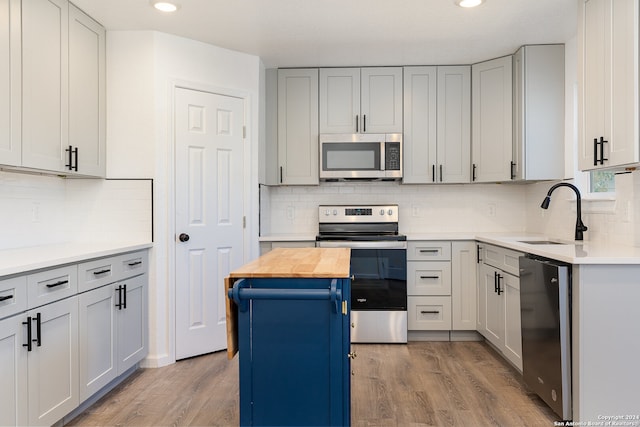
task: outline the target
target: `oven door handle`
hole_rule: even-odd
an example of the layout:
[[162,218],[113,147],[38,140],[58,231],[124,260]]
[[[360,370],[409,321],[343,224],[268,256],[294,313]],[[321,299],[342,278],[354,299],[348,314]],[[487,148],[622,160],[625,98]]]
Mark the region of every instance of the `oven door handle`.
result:
[[317,247],[322,248],[341,248],[364,249],[407,249],[407,241],[317,241]]

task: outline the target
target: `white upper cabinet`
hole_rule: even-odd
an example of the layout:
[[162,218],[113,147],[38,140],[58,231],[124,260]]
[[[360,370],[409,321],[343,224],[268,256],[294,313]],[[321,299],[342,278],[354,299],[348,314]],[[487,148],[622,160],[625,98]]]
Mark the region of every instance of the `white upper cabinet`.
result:
[[319,181],[319,145],[318,122],[318,69],[280,69],[278,73],[277,93],[278,123],[278,144],[279,184],[286,185],[317,185]]
[[579,42],[578,53],[580,98],[579,103],[579,166],[581,170],[617,167],[639,162],[638,116],[638,2],[633,0],[585,0],[579,6]]
[[512,55],[507,56],[472,65],[472,182],[492,182],[511,180],[512,146]]
[[470,114],[471,79],[469,66],[443,66],[439,67],[404,67],[404,164],[403,183],[462,183],[469,182],[470,166]]
[[0,71],[0,164],[63,174],[105,177],[105,29],[65,0],[0,0],[0,19],[7,24],[0,27],[0,55],[3,59]]
[[22,70],[23,74],[22,111],[22,166],[61,172],[70,170],[65,166],[65,150],[68,140],[68,98],[68,2],[64,0],[31,0],[22,2]]
[[105,155],[105,78],[105,29],[92,19],[74,6],[70,4],[69,13],[69,145],[77,150],[77,172],[87,175],[105,176],[106,166]]
[[19,166],[21,161],[20,112],[21,68],[20,35],[20,0],[0,0],[0,164]]
[[470,181],[471,121],[471,70],[469,66],[449,66],[445,67],[438,67],[437,140],[437,152],[438,164],[436,170],[438,174],[438,182],[453,183],[466,183]]
[[404,67],[404,124],[403,147],[403,183],[414,184],[436,182],[435,170],[437,161],[437,67]]
[[513,158],[511,178],[515,180],[541,180],[562,179],[564,175],[564,96],[564,45],[530,45],[521,47],[513,56],[513,85],[514,89],[513,122]]
[[368,67],[366,68],[330,68],[320,69],[320,92],[319,96],[320,106],[319,116],[320,122],[320,133],[402,133],[402,67]]

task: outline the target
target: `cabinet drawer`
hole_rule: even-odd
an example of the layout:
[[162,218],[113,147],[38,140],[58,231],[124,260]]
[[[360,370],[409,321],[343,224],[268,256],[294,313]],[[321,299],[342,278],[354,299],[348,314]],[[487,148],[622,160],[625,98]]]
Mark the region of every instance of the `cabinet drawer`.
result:
[[78,267],[78,286],[79,292],[82,292],[93,289],[118,280],[118,265],[119,257],[108,257],[79,264]]
[[27,310],[27,280],[26,276],[20,276],[0,281],[0,318],[4,318],[23,311]]
[[31,274],[27,276],[27,296],[28,308],[33,308],[77,294],[78,288],[77,271],[77,265],[73,265],[47,270],[37,273]]
[[407,245],[407,260],[413,261],[428,260],[451,260],[451,242],[447,241],[410,241]]
[[483,248],[483,257],[482,259],[485,264],[498,268],[515,276],[519,277],[519,257],[524,254],[519,252],[504,248],[487,244],[482,244]]
[[408,295],[421,295],[425,296],[432,295],[451,295],[451,263],[447,261],[436,261],[432,262],[407,262],[407,289]]
[[148,266],[147,251],[140,251],[126,254],[119,256],[119,269],[120,275],[119,280],[143,274],[148,271]]
[[452,319],[451,314],[451,297],[447,296],[429,297],[420,297],[410,296],[408,299],[408,330],[451,330]]

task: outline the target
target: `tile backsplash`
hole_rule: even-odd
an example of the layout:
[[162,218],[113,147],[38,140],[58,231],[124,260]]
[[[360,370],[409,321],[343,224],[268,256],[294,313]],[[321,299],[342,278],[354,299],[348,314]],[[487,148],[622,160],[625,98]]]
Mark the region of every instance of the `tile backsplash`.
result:
[[152,229],[152,185],[150,180],[67,179],[55,176],[35,175],[0,171],[0,250],[76,241],[94,242],[115,241],[151,241]]
[[397,182],[379,182],[339,183],[322,183],[318,186],[261,187],[261,235],[286,234],[304,234],[313,235],[317,234],[318,206],[325,204],[398,204],[400,213],[399,224],[401,233],[462,232],[495,232],[524,231],[526,224],[525,204],[526,198],[526,186],[493,184],[455,185],[403,185]]

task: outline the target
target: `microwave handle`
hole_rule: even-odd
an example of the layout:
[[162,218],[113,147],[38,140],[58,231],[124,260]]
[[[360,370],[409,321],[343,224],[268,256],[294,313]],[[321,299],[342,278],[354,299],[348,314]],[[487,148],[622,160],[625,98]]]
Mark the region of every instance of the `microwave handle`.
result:
[[380,149],[381,150],[380,155],[380,170],[385,172],[386,168],[386,146],[385,142],[381,142]]

